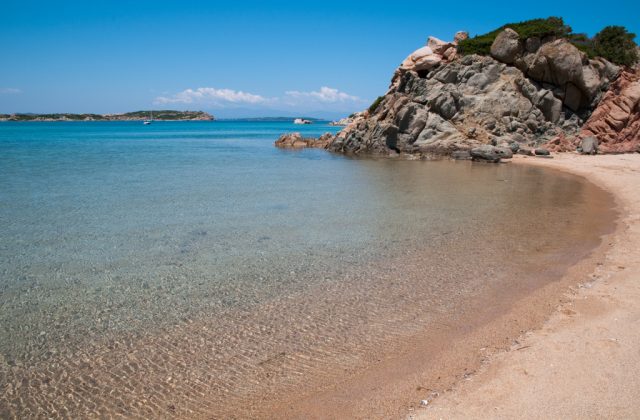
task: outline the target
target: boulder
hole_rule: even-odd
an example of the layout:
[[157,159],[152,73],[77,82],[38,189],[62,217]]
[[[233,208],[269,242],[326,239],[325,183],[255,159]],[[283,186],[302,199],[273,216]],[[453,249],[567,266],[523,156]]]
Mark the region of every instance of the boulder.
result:
[[581,79],[584,54],[577,49],[573,44],[564,39],[560,39],[553,42],[545,44],[538,50],[538,58],[544,61],[536,60],[533,65],[535,66],[540,63],[546,66],[543,77],[539,81],[550,83],[560,86],[565,86],[567,82],[577,82]]
[[522,51],[522,45],[521,45],[518,33],[509,28],[507,28],[499,33],[491,46],[490,52],[493,57],[502,62],[508,64],[513,64]]
[[506,147],[498,146],[497,149],[498,149],[498,153],[500,153],[502,159],[509,159],[513,157],[513,152],[510,147]]
[[548,150],[544,148],[536,148],[535,151],[534,150],[536,156],[549,156],[550,154],[549,150]]
[[509,149],[488,145],[483,145],[478,147],[470,149],[470,154],[473,160],[477,160],[486,161],[497,163],[503,158],[511,158],[512,154]]
[[439,65],[443,60],[441,56],[433,54],[433,55],[425,56],[416,61],[414,64],[413,70],[417,71],[421,71],[430,70],[435,67]]
[[589,136],[582,139],[578,150],[581,154],[594,155],[598,153],[598,139],[594,136]]

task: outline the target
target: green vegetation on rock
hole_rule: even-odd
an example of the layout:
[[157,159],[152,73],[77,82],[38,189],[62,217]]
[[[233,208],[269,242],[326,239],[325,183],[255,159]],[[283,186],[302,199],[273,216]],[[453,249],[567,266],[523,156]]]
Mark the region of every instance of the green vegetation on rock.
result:
[[630,66],[639,61],[637,47],[634,41],[635,34],[628,32],[623,26],[607,26],[594,37],[592,41],[592,45],[593,51],[596,56],[600,56],[616,64]]
[[477,54],[482,55],[489,55],[491,47],[498,34],[507,28],[513,29],[519,36],[522,41],[534,37],[542,40],[547,37],[564,38],[568,39],[572,44],[585,53],[591,58],[602,57],[618,65],[632,65],[639,60],[638,54],[634,40],[635,34],[628,32],[623,26],[607,26],[592,38],[580,33],[573,33],[571,27],[565,24],[561,17],[550,17],[545,19],[536,19],[515,23],[506,24],[497,29],[485,34],[480,35],[461,41],[458,46],[458,52],[463,55]]
[[367,111],[371,114],[373,114],[380,104],[384,98],[384,96],[378,96],[370,106]]
[[483,55],[489,55],[491,46],[497,35],[505,29],[510,28],[517,32],[521,39],[536,37],[541,39],[549,36],[562,37],[568,36],[572,30],[570,26],[565,25],[563,19],[559,17],[551,17],[544,19],[536,19],[515,23],[506,24],[491,32],[461,41],[458,46],[458,52],[464,55],[476,54]]

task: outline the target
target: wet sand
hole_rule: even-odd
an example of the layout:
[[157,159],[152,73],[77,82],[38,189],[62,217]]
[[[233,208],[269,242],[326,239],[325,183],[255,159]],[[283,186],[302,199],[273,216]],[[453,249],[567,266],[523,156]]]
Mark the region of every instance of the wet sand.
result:
[[[542,328],[523,333],[508,350],[487,355],[480,370],[447,390],[439,390],[440,395],[432,399],[427,406],[408,411],[408,417],[421,419],[454,418],[640,418],[640,331],[637,326],[640,319],[640,181],[640,155],[579,156],[574,154],[560,154],[553,159],[517,158],[512,164],[537,165],[569,172],[582,176],[614,194],[621,215],[616,231],[590,259],[593,263],[583,263],[570,272],[568,278],[573,278],[578,286],[568,291],[560,301],[552,301],[554,311]],[[478,345],[476,352],[481,355],[486,350]]]

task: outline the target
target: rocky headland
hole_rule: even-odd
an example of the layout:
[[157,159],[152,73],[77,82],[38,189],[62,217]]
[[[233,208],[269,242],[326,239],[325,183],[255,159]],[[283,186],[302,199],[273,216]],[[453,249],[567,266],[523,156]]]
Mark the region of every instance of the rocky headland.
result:
[[[497,161],[514,153],[548,155],[547,150],[561,151],[586,149],[585,153],[640,152],[640,68],[636,65],[618,65],[596,54],[598,43],[575,33],[558,18],[548,18],[508,25],[488,34],[469,39],[467,32],[457,32],[451,42],[429,37],[426,44],[409,55],[394,73],[388,91],[367,110],[354,116],[345,128],[328,141],[307,143],[335,152],[389,156],[403,154],[427,158],[449,157],[466,159],[470,158]],[[637,48],[632,40],[631,55],[633,63],[637,61]],[[288,145],[285,134],[279,141],[280,146]]]

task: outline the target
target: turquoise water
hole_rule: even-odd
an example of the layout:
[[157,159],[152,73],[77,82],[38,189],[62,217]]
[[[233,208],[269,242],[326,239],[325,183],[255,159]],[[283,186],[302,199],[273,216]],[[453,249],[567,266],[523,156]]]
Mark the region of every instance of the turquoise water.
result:
[[577,179],[522,166],[391,160],[352,159],[318,150],[286,151],[272,146],[282,132],[299,131],[311,137],[337,129],[324,125],[214,121],[210,122],[157,122],[147,127],[137,122],[37,123],[0,123],[0,408],[0,415],[106,416],[115,413],[142,416],[224,416],[228,412],[258,415],[263,401],[273,401],[301,386],[321,386],[350,370],[364,369],[371,354],[427,331],[435,313],[456,319],[456,308],[491,288],[521,292],[540,285],[527,274],[572,255],[576,242],[596,243],[601,232],[584,214],[598,196],[590,186]]

